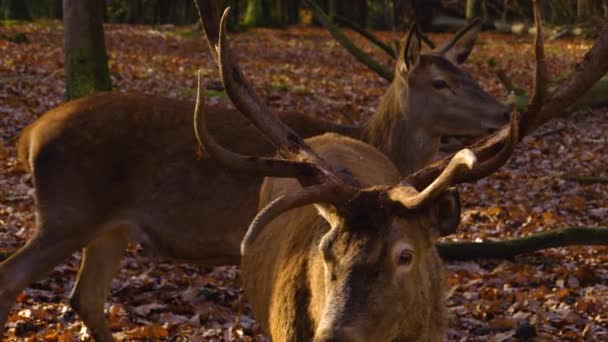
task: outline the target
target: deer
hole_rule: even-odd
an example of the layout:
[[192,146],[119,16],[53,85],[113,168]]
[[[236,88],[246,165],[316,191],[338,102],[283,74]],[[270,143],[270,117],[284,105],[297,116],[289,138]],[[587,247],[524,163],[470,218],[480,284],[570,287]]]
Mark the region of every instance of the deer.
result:
[[[139,243],[148,251],[165,258],[207,266],[240,264],[240,245],[250,219],[255,216],[263,175],[230,172],[206,154],[199,155],[196,139],[192,133],[194,102],[130,93],[101,93],[65,103],[49,111],[23,130],[17,146],[20,163],[32,176],[37,211],[35,233],[28,242],[9,258],[0,263],[0,326],[4,325],[16,296],[29,284],[41,277],[75,252],[82,249],[82,261],[69,302],[97,341],[109,341],[113,338],[104,316],[104,304],[128,243]],[[314,119],[300,113],[288,113],[280,117],[305,138],[330,131],[352,136],[377,146],[396,162],[400,173],[407,175],[437,152],[428,146],[436,143],[443,131],[481,132],[500,127],[505,119],[506,108],[481,89],[466,72],[457,66],[470,53],[479,29],[479,23],[473,23],[459,32],[441,49],[427,54],[420,52],[420,37],[415,29],[408,34],[410,41],[397,64],[395,81],[389,88],[376,114],[361,129],[352,129]],[[208,107],[208,126],[220,142],[237,152],[256,155],[271,155],[275,150],[238,111]],[[216,5],[211,1],[198,1],[203,13],[212,14]],[[206,28],[209,37],[214,28]]]
[[487,138],[408,175],[401,175],[397,166],[378,149],[364,142],[333,133],[303,139],[282,122],[259,98],[241,70],[227,40],[226,21],[229,9],[224,10],[217,39],[210,40],[227,94],[235,106],[277,147],[277,156],[269,158],[240,154],[223,147],[208,129],[201,93],[200,72],[195,111],[196,135],[199,142],[211,156],[232,170],[266,175],[260,193],[259,212],[251,223],[241,245],[241,275],[244,291],[256,319],[273,341],[312,341],[316,342],[355,341],[444,341],[446,333],[447,317],[445,304],[444,273],[434,242],[438,236],[454,231],[460,220],[460,202],[454,185],[474,182],[489,176],[506,163],[520,140],[567,107],[608,71],[608,24],[604,27],[597,42],[572,74],[550,95],[547,89],[548,79],[543,50],[542,27],[538,3],[534,2],[536,30],[535,47],[536,68],[533,94],[524,113],[513,112],[509,123]]

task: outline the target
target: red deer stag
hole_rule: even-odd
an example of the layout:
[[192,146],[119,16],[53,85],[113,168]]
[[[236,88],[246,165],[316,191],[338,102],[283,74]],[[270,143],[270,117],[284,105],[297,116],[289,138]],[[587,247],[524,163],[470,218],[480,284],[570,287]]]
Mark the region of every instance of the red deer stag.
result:
[[[207,156],[195,157],[196,142],[192,133],[194,103],[135,94],[105,93],[69,102],[49,111],[23,131],[18,146],[20,161],[32,175],[38,209],[36,233],[29,242],[10,258],[0,264],[0,325],[4,323],[15,298],[24,287],[38,279],[74,252],[84,247],[83,261],[69,302],[99,342],[110,340],[111,334],[104,317],[104,303],[128,242],[138,242],[166,257],[204,265],[238,264],[240,260],[239,246],[249,221],[255,215],[262,176],[229,173]],[[352,134],[379,147],[390,156],[405,174],[417,169],[405,165],[422,165],[437,151],[435,146],[441,133],[471,133],[497,127],[504,121],[505,108],[481,90],[469,76],[449,60],[461,62],[468,54],[478,31],[478,24],[473,24],[459,32],[444,48],[433,54],[420,54],[419,36],[413,31],[396,68],[396,76],[379,109],[362,131]],[[269,155],[274,151],[238,112],[208,108],[210,129],[222,144],[240,153]],[[346,133],[345,128],[309,118],[299,113],[281,116],[297,132],[306,137],[329,131]],[[214,1],[201,1],[199,5],[211,8],[202,12],[213,15]]]
[[[279,178],[265,178],[260,194],[260,211],[250,226],[241,246],[243,287],[257,320],[275,341],[443,341],[446,328],[442,264],[434,246],[434,239],[441,232],[453,230],[459,222],[460,212],[457,197],[448,187],[462,182],[472,182],[490,175],[506,162],[520,139],[569,105],[608,70],[608,25],[602,32],[599,40],[576,71],[550,96],[546,90],[547,79],[544,61],[540,16],[535,5],[535,16],[537,31],[535,88],[527,112],[512,117],[511,123],[487,139],[402,179],[396,167],[373,146],[336,134],[327,134],[303,140],[275,117],[259,99],[241,72],[228,44],[225,32],[226,11],[222,19],[219,36],[214,43],[218,52],[218,62],[225,88],[232,101],[277,148],[280,155],[288,159],[260,158],[237,154],[216,143],[207,129],[203,105],[197,105],[195,113],[197,136],[208,153],[228,167]],[[199,79],[198,103],[202,99]]]

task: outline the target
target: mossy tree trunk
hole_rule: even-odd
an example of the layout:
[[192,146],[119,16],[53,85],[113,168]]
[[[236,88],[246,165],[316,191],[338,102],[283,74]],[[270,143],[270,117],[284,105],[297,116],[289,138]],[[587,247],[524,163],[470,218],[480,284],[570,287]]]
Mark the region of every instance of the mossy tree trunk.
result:
[[102,22],[104,0],[63,0],[64,28],[64,40],[67,99],[73,99],[88,95],[97,91],[109,91],[111,88]]
[[466,2],[466,6],[465,17],[469,20],[478,17],[480,14],[480,0],[467,0]]
[[286,10],[284,0],[248,0],[245,15],[243,22],[245,26],[260,27],[286,27]]
[[0,19],[25,20],[31,20],[32,18],[29,9],[25,0],[2,0],[0,8]]

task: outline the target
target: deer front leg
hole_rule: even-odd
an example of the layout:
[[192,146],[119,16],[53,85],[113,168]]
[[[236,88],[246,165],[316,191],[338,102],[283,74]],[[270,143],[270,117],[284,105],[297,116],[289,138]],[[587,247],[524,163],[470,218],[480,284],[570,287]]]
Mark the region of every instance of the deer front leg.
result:
[[113,341],[112,333],[108,326],[104,313],[104,305],[111,287],[111,282],[118,270],[128,242],[127,238],[120,229],[115,229],[95,239],[84,248],[81,266],[75,286],[70,298],[70,304],[83,321],[97,342]]

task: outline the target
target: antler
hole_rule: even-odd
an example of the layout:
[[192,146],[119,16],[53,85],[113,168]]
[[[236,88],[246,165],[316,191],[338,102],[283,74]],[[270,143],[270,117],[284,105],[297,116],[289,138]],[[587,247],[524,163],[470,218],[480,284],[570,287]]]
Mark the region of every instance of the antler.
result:
[[252,221],[241,244],[241,255],[245,255],[249,245],[254,241],[261,231],[268,223],[288,210],[316,203],[329,203],[333,204],[346,202],[348,199],[353,197],[358,191],[351,188],[354,191],[345,191],[345,188],[336,184],[323,184],[305,188],[298,192],[278,197],[265,206],[256,216]]
[[[335,174],[330,166],[320,157],[294,132],[277,118],[258,96],[241,71],[231,51],[226,34],[226,22],[231,8],[227,7],[221,19],[219,31],[219,39],[209,39],[209,32],[206,32],[210,46],[217,52],[217,60],[223,84],[227,94],[239,111],[243,113],[266,138],[275,145],[281,155],[291,160],[308,162],[315,167],[318,178],[313,183],[321,183],[328,182],[343,183]],[[214,32],[208,19],[203,19],[205,12],[201,12],[201,20],[206,31]],[[306,177],[298,177],[299,180],[307,182],[312,181]],[[213,46],[214,42],[218,44]]]
[[204,111],[204,97],[202,97],[201,84],[201,72],[199,69],[198,76],[198,80],[197,95],[194,116],[194,127],[195,135],[199,143],[211,156],[222,164],[230,168],[273,177],[292,177],[296,178],[301,177],[314,179],[323,177],[316,166],[308,162],[294,161],[281,159],[258,157],[250,157],[233,152],[224,148],[216,142],[208,131],[206,121],[207,123],[206,111]]
[[422,191],[418,193],[412,190],[411,185],[403,182],[397,186],[389,190],[389,198],[394,201],[399,203],[408,209],[415,209],[425,205],[428,201],[433,199],[450,186],[452,179],[457,176],[460,170],[464,168],[471,170],[476,162],[476,158],[472,151],[468,149],[463,149],[456,153],[450,161],[448,165],[434,181]]
[[[453,184],[472,182],[490,175],[503,165],[509,158],[516,144],[526,135],[531,133],[539,126],[560,113],[571,105],[581,95],[597,82],[608,70],[608,24],[603,28],[598,39],[592,48],[585,56],[583,62],[579,64],[567,80],[561,83],[557,90],[548,96],[546,91],[547,73],[544,59],[542,33],[542,23],[537,1],[534,1],[534,6],[536,29],[535,50],[536,58],[536,66],[534,88],[534,94],[529,103],[527,111],[521,115],[520,121],[516,115],[512,116],[511,123],[483,140],[469,147],[477,157],[479,162],[468,172],[464,172],[455,176],[452,181]],[[447,157],[426,167],[407,177],[406,182],[413,185],[417,188],[423,188],[432,183],[448,164],[451,158]]]

